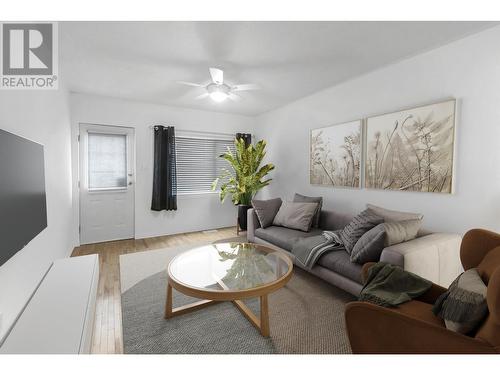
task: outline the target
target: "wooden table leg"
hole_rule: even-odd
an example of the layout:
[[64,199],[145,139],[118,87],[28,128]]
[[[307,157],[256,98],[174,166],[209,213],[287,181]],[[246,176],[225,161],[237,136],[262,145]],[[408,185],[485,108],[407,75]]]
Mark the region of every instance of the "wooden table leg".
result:
[[[270,333],[268,305],[268,295],[262,295],[260,298],[260,319],[256,317],[252,311],[240,300],[234,300],[232,301],[249,321],[258,329],[263,337],[269,337]],[[222,301],[204,300],[198,301],[184,306],[173,309],[172,302],[172,294],[173,290],[169,283],[167,285],[167,292],[165,308],[165,319],[167,319],[183,314],[194,311],[213,304],[221,302]],[[220,283],[224,289],[228,289],[221,280]]]
[[207,306],[215,304],[221,301],[206,300],[202,300],[198,301],[179,307],[173,308],[173,288],[167,283],[167,293],[165,307],[165,311],[164,318],[167,319],[180,315],[194,311],[198,310]]
[[167,291],[165,309],[165,318],[167,319],[172,317],[173,316],[172,307],[172,288],[170,284],[167,284]]
[[268,295],[262,295],[260,298],[260,328],[262,336],[267,337],[269,337],[270,333],[269,321],[268,304]]

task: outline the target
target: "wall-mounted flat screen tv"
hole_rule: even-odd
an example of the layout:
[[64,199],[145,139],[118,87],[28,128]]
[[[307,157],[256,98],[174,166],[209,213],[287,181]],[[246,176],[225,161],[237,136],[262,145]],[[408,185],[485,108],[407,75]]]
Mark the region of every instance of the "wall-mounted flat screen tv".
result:
[[10,133],[0,129],[0,266],[25,246],[47,226],[47,214],[44,169],[44,149],[42,145]]

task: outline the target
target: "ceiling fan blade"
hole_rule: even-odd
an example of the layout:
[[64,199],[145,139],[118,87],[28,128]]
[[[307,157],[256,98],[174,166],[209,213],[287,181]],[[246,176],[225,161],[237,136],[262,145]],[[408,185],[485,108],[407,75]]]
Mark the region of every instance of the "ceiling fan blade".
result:
[[255,84],[237,84],[232,87],[232,91],[243,91],[258,90],[262,88],[259,85]]
[[178,84],[187,85],[187,86],[200,87],[205,87],[204,85],[196,83],[189,82],[183,81],[177,81]]
[[209,94],[208,93],[204,93],[200,95],[195,97],[194,99],[197,100],[203,99],[209,96]]
[[217,68],[209,68],[210,74],[213,82],[217,84],[223,84],[223,75],[224,75],[222,70]]
[[243,99],[240,96],[235,94],[231,92],[228,96],[229,98],[230,99],[236,102],[240,101]]

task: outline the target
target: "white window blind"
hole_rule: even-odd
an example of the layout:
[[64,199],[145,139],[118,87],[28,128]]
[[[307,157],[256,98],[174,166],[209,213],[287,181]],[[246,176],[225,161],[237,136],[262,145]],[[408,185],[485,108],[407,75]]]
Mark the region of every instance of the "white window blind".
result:
[[234,140],[229,138],[223,139],[198,138],[183,136],[176,136],[177,187],[178,194],[191,194],[211,192],[211,184],[221,173],[223,168],[230,169],[228,162],[218,156],[227,151],[228,147],[234,153],[235,149]]

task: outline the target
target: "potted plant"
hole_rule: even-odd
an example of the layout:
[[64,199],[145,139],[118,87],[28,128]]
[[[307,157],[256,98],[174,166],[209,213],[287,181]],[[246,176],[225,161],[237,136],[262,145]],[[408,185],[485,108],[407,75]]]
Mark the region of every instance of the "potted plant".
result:
[[274,165],[270,163],[260,167],[265,154],[266,141],[261,140],[254,145],[251,144],[246,147],[244,139],[235,140],[235,154],[230,150],[219,156],[228,162],[231,168],[229,169],[224,168],[221,175],[212,183],[212,190],[215,191],[220,183],[220,189],[219,198],[222,203],[229,194],[233,203],[238,206],[238,221],[239,227],[243,230],[247,230],[247,211],[251,206],[251,202],[256,193],[261,189],[269,184],[272,179],[262,180],[266,175],[274,169]]

